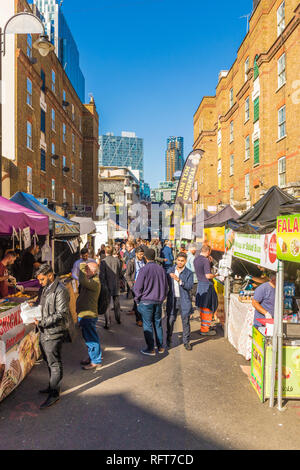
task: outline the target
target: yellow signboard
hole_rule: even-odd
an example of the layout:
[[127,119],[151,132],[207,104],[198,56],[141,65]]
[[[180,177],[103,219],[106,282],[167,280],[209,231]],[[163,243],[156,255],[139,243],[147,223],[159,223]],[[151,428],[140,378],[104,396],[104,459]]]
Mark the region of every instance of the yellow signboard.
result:
[[211,248],[213,250],[223,252],[225,251],[225,227],[211,227],[209,228],[204,228],[204,243],[208,244]]

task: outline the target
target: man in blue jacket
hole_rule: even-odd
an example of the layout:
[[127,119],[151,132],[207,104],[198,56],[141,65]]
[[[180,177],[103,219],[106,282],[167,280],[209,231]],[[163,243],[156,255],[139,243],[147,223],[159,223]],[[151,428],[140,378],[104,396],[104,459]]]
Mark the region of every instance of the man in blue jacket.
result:
[[172,247],[172,243],[171,241],[167,241],[164,247],[161,251],[161,257],[165,259],[164,263],[163,264],[164,269],[167,271],[173,266],[174,262],[174,257]]
[[187,255],[184,253],[179,253],[176,260],[176,265],[168,270],[169,291],[167,301],[167,346],[170,347],[173,330],[178,313],[182,314],[181,315],[183,330],[183,343],[186,350],[191,351],[192,347],[190,343],[190,316],[192,313],[192,304],[190,294],[191,289],[193,288],[194,280],[193,272],[186,267],[187,259]]
[[166,274],[164,269],[155,262],[155,251],[146,247],[144,254],[147,264],[141,268],[133,289],[135,296],[135,300],[138,306],[138,310],[142,317],[144,334],[147,347],[140,352],[146,355],[155,356],[153,329],[156,338],[158,353],[164,353],[163,341],[162,316],[162,305],[168,293],[168,283]]

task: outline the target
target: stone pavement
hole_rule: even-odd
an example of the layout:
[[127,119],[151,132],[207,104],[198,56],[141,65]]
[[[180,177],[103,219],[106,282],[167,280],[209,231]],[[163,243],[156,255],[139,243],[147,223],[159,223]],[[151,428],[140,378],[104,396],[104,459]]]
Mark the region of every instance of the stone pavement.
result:
[[99,318],[99,332],[104,353],[103,368],[99,371],[83,371],[78,362],[86,356],[86,349],[80,335],[74,344],[65,344],[63,353],[64,375],[61,400],[51,408],[40,412],[38,406],[44,400],[37,392],[47,384],[47,370],[44,363],[38,363],[19,387],[0,404],[0,449],[71,449],[142,450],[249,449],[298,449],[300,445],[300,434],[295,432],[300,423],[300,402],[289,401],[285,412],[269,408],[268,402],[261,404],[242,369],[249,365],[223,337],[222,329],[217,325],[218,334],[214,337],[203,338],[198,334],[200,323],[196,319],[192,321],[192,352],[186,351],[181,343],[181,319],[176,321],[173,345],[165,354],[154,357],[142,356],[139,351],[144,345],[143,330],[135,325],[135,317],[125,315],[132,303],[122,297],[122,325],[114,323],[109,331],[103,329],[103,319]]

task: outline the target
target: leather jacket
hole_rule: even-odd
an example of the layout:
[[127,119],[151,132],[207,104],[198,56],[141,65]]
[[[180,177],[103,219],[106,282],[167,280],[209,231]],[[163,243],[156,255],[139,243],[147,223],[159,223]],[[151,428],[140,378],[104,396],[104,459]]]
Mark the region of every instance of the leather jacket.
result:
[[70,300],[69,293],[62,283],[61,283],[57,277],[54,282],[49,286],[42,289],[40,297],[40,304],[42,308],[42,318],[38,325],[38,328],[44,340],[56,339],[65,336],[67,328],[69,309],[69,302]]

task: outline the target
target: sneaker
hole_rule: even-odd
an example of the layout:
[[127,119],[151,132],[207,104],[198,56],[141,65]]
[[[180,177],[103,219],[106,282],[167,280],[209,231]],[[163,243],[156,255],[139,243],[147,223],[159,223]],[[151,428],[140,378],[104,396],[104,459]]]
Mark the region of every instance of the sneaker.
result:
[[165,352],[165,348],[161,347],[159,349],[158,347],[158,352],[159,354],[163,354]]
[[83,360],[79,363],[82,365],[89,365],[91,362],[89,358],[85,360]]
[[140,352],[145,355],[154,356],[155,356],[155,350],[149,350],[147,347],[146,349],[142,349]]
[[187,344],[184,344],[185,349],[189,351],[193,350],[192,349],[192,345],[189,343],[185,343]]
[[100,364],[96,364],[90,363],[90,364],[83,366],[82,367],[83,370],[97,370],[101,369],[102,365],[100,362]]
[[212,336],[216,335],[216,331],[214,330],[209,330],[208,332],[204,332],[200,331],[200,334],[206,336]]

